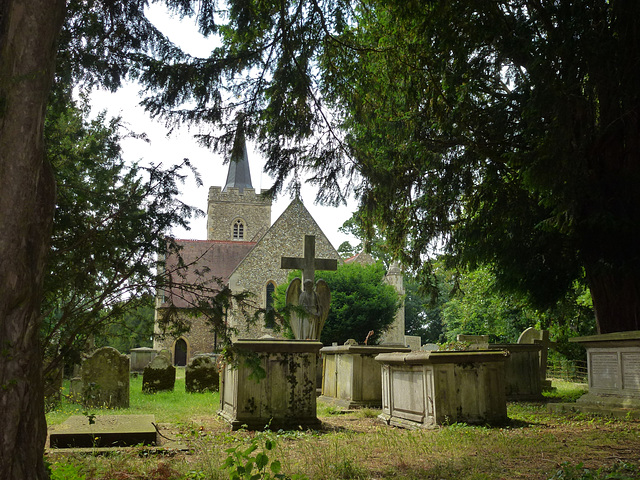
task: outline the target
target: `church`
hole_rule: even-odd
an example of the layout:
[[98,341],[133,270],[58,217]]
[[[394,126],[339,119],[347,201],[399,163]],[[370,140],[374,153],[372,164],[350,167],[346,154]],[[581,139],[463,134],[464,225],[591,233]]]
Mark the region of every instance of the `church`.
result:
[[[189,267],[179,268],[176,255],[166,255],[165,272],[185,271],[182,276],[184,283],[194,283],[197,278],[216,278],[223,285],[228,286],[233,294],[248,292],[252,294],[250,300],[257,308],[270,309],[275,288],[286,281],[291,270],[281,268],[281,256],[301,257],[305,235],[315,235],[315,258],[343,260],[299,198],[294,199],[277,220],[271,224],[271,200],[255,190],[252,184],[246,145],[243,138],[230,162],[226,181],[223,186],[210,186],[208,194],[207,219],[207,240],[178,240],[182,261]],[[154,350],[169,349],[175,365],[186,365],[195,355],[214,352],[217,338],[202,318],[190,317],[191,327],[189,332],[178,337],[154,337]],[[249,326],[237,308],[232,308],[226,322],[238,331],[234,338],[258,338],[268,335],[276,337],[281,336],[261,321]],[[159,289],[156,301],[156,318],[170,305],[186,311],[194,306],[196,300],[183,290]],[[172,282],[181,283],[175,277]]]

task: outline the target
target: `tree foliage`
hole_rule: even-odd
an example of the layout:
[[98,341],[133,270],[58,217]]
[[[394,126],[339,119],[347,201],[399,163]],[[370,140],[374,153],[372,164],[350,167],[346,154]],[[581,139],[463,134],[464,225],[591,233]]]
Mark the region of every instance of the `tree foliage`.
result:
[[178,200],[179,188],[190,167],[187,159],[181,164],[164,169],[159,165],[143,166],[126,164],[121,156],[120,142],[125,133],[119,118],[107,119],[103,113],[90,121],[88,107],[68,101],[53,101],[46,118],[45,131],[47,154],[56,174],[57,190],[56,210],[50,251],[44,283],[42,341],[48,361],[44,372],[56,368],[64,358],[76,362],[90,339],[109,325],[120,321],[126,313],[148,305],[158,283],[156,267],[157,255],[165,253],[169,244],[165,238],[174,226],[188,227],[188,221],[193,216],[202,213]]
[[[142,79],[151,87],[146,106],[155,115],[166,115],[177,121],[208,121],[227,128],[222,135],[202,139],[215,147],[227,147],[239,120],[248,136],[257,140],[267,159],[266,169],[276,176],[276,192],[288,178],[310,171],[322,199],[341,200],[339,177],[358,173],[349,184],[360,195],[362,216],[368,226],[378,225],[388,239],[393,255],[409,265],[429,269],[423,259],[444,248],[462,264],[489,265],[502,289],[525,292],[536,306],[551,306],[579,279],[590,287],[601,332],[640,329],[640,258],[637,248],[640,208],[638,147],[640,106],[638,52],[640,7],[637,2],[593,0],[542,3],[519,0],[479,3],[466,0],[429,2],[382,0],[368,3],[333,0],[267,2],[230,0],[226,18],[198,16],[202,31],[219,33],[222,45],[207,59],[167,57],[169,64],[149,61]],[[195,102],[195,108],[180,109],[186,100]]]
[[[353,339],[363,344],[370,331],[374,332],[368,340],[367,344],[376,344],[382,335],[394,321],[396,312],[399,306],[399,297],[394,287],[384,282],[385,270],[383,265],[379,262],[371,265],[341,264],[336,271],[323,271],[320,277],[328,283],[331,293],[331,307],[320,339],[326,346],[336,342],[341,345],[348,339]],[[287,319],[285,295],[288,284],[282,284],[276,290],[275,309],[285,316],[285,324]],[[290,280],[301,274],[295,271],[288,276]]]

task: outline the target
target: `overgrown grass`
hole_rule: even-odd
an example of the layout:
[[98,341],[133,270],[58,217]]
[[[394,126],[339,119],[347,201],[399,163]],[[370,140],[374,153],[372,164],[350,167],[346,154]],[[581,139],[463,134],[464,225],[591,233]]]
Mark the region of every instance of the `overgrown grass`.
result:
[[48,425],[55,425],[63,422],[71,415],[82,415],[84,412],[103,415],[133,414],[154,414],[158,423],[180,423],[191,417],[215,415],[219,407],[219,396],[218,392],[210,393],[185,393],[185,387],[184,368],[177,368],[174,392],[161,392],[153,394],[142,394],[142,375],[133,375],[130,379],[130,405],[129,409],[85,408],[69,396],[69,381],[65,382],[63,386],[63,401],[46,414]]
[[[362,479],[474,479],[573,479],[578,480],[616,478],[627,480],[639,477],[640,426],[638,422],[579,414],[561,415],[548,412],[545,402],[508,404],[510,424],[499,428],[458,424],[427,430],[404,430],[381,425],[377,420],[378,410],[368,409],[344,412],[321,403],[317,413],[325,425],[322,431],[230,432],[228,427],[216,419],[217,395],[188,395],[177,385],[174,394],[160,395],[138,395],[132,381],[132,408],[125,413],[155,413],[161,422],[174,423],[174,431],[189,448],[189,452],[173,452],[171,457],[149,455],[144,451],[123,452],[97,457],[74,454],[48,453],[55,468],[65,468],[89,479],[215,480],[230,478],[230,473],[240,465],[264,466],[261,478],[274,478],[276,473],[292,478],[315,480]],[[567,401],[578,396],[583,386],[553,382],[559,388],[550,396],[556,401]],[[201,416],[202,422],[198,428],[193,428],[192,420]]]

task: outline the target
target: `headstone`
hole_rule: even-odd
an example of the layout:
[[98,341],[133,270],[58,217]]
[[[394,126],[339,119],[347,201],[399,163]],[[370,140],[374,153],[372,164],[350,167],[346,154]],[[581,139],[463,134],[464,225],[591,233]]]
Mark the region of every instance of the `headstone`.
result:
[[132,372],[142,372],[147,365],[154,359],[158,352],[152,348],[146,347],[138,347],[130,350],[130,368]]
[[318,342],[305,340],[239,340],[234,342],[230,350],[230,363],[225,363],[222,376],[220,398],[221,403],[220,414],[236,430],[245,426],[250,430],[261,430],[267,427],[274,431],[280,429],[288,430],[295,429],[319,428],[321,424],[316,414],[316,359],[322,344]]
[[174,389],[176,374],[176,369],[164,355],[157,355],[143,371],[142,393],[154,393],[162,391],[173,391]]
[[410,352],[408,347],[381,345],[375,346],[357,345],[350,345],[325,347],[320,350],[323,358],[323,370],[322,395],[319,399],[346,409],[360,407],[380,408],[382,399],[381,367],[374,359],[379,353]]
[[522,332],[518,339],[518,344],[538,344],[541,346],[539,358],[539,367],[542,390],[547,390],[551,389],[551,381],[547,379],[547,371],[548,351],[551,346],[555,345],[555,342],[550,342],[549,330],[538,330],[533,327],[529,327]]
[[189,393],[194,393],[213,392],[219,390],[220,375],[218,363],[219,355],[212,354],[208,355],[196,355],[187,366],[185,370],[185,390]]
[[463,422],[471,424],[504,424],[508,419],[507,414],[504,377],[504,363],[509,353],[494,351],[434,351],[432,352],[388,353],[378,355],[376,359],[382,366],[382,412],[378,418],[389,425],[409,427],[429,427],[451,423]]
[[125,355],[119,353],[114,347],[102,347],[84,360],[81,370],[82,386],[82,398],[85,405],[91,407],[129,408],[129,358]]
[[157,354],[158,356],[162,356],[166,358],[170,364],[171,362],[172,364],[172,355],[169,349],[161,349]]
[[470,335],[458,334],[457,337],[457,342],[469,344],[469,350],[484,350],[488,349],[489,343],[489,335]]
[[50,448],[89,448],[134,446],[139,444],[156,445],[157,433],[154,425],[155,420],[153,415],[99,415],[92,418],[92,423],[86,415],[76,415],[68,418],[64,423],[52,427],[50,433]]

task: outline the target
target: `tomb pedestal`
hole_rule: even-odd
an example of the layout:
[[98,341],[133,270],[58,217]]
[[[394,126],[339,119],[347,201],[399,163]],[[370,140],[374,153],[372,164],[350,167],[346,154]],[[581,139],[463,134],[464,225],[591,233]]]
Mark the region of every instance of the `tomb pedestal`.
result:
[[154,359],[157,354],[157,351],[151,348],[145,347],[138,347],[130,350],[130,368],[131,372],[136,372],[140,373],[143,372],[145,367]]
[[504,350],[509,352],[509,357],[505,364],[505,380],[506,398],[510,401],[534,401],[543,399],[542,391],[543,387],[542,382],[542,377],[540,371],[540,357],[543,344],[489,344],[489,350]]
[[502,424],[508,420],[506,406],[504,365],[509,353],[501,351],[433,351],[431,352],[391,353],[378,355],[376,359],[382,366],[382,412],[379,418],[388,424],[409,427],[427,427],[449,423],[464,422],[472,424]]
[[321,424],[316,414],[316,358],[322,346],[321,342],[305,340],[237,340],[230,349],[231,360],[225,364],[222,375],[220,397],[221,404],[219,414],[236,430],[244,426],[251,430],[261,430],[267,427],[273,430],[284,429],[319,428]]
[[375,360],[376,355],[383,353],[404,352],[410,352],[410,348],[399,346],[376,346],[344,345],[340,346],[323,347],[320,351],[323,357],[323,369],[322,392],[321,400],[343,408],[366,407],[380,408],[382,404],[382,385],[380,364]]
[[640,331],[629,331],[573,338],[569,340],[585,346],[587,353],[588,382],[589,392],[577,400],[576,407],[594,407],[604,409],[627,408],[640,409]]

